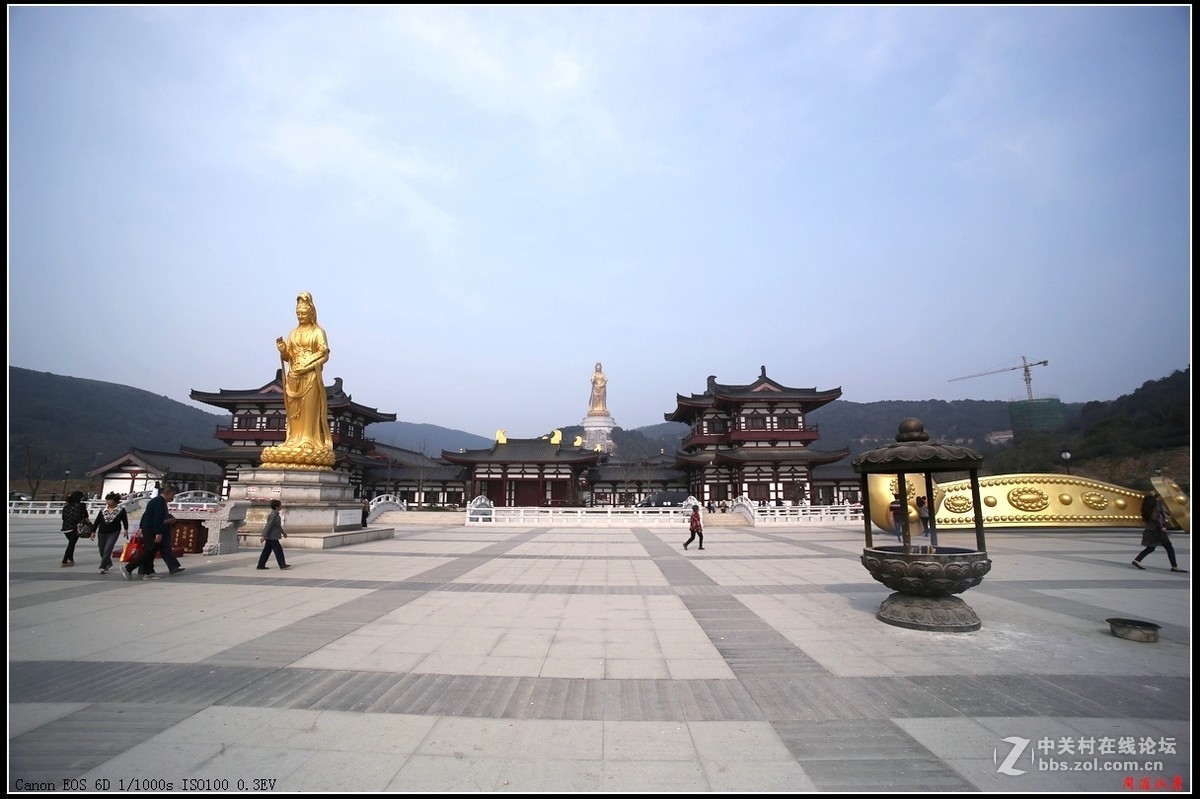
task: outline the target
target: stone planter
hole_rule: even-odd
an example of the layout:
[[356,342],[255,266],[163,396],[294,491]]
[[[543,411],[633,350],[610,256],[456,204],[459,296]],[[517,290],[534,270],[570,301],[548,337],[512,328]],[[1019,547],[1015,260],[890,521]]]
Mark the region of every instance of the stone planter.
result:
[[980,583],[992,566],[986,552],[953,547],[937,547],[931,552],[905,552],[902,546],[864,548],[861,561],[874,578],[896,592],[883,601],[876,615],[883,622],[903,627],[930,631],[961,632],[978,630],[981,626],[979,618],[963,600],[954,596]]

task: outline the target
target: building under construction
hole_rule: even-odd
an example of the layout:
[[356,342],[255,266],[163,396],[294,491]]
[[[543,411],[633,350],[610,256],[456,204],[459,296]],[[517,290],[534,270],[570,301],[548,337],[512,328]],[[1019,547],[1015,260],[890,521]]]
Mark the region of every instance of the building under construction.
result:
[[1022,365],[1005,367],[967,376],[952,379],[948,382],[975,378],[1019,369],[1023,371],[1023,377],[1026,387],[1027,401],[1014,401],[1009,404],[1011,430],[1014,437],[1019,437],[1023,434],[1058,430],[1063,425],[1064,417],[1061,402],[1058,398],[1049,398],[1035,399],[1032,390],[1031,367],[1048,365],[1048,360],[1032,361],[1022,355]]
[[1045,398],[1010,402],[1009,407],[1013,436],[1019,438],[1022,434],[1055,431],[1062,427],[1064,418],[1061,401],[1057,398]]

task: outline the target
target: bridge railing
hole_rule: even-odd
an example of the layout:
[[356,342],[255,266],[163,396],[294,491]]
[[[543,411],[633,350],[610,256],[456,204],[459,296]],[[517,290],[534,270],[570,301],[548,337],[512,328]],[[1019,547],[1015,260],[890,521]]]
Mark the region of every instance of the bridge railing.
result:
[[594,508],[548,507],[498,507],[477,506],[468,509],[465,515],[467,525],[490,524],[540,526],[601,527],[624,526],[685,526],[691,511],[681,507],[647,508],[606,507]]
[[[651,508],[607,507],[585,508],[535,507],[496,507],[487,501],[476,498],[465,513],[465,525],[490,524],[541,526],[606,527],[617,526],[666,526],[685,525],[690,515],[689,507]],[[753,506],[746,502],[734,503],[753,526],[787,525],[798,526],[863,522],[862,506],[844,505],[775,507],[771,506]],[[705,523],[719,525],[721,516],[704,513]]]
[[[223,506],[223,500],[218,496],[209,492],[185,492],[176,496],[176,500],[169,504],[169,508],[172,512],[195,513],[202,512],[217,513]],[[9,500],[8,505],[8,516],[28,517],[49,516],[59,516],[64,501]],[[145,498],[135,497],[132,501],[127,498],[123,503],[131,517],[145,508]],[[104,500],[90,499],[85,501],[89,519],[93,518],[97,512],[107,506]]]
[[[8,515],[13,516],[59,516],[64,503],[62,500],[49,501],[27,500],[9,500],[8,505]],[[93,518],[96,513],[107,504],[101,500],[86,500],[85,504],[88,510],[89,518]]]
[[785,525],[826,524],[845,522],[860,522],[864,519],[861,505],[820,505],[814,506],[755,507],[753,524],[758,525],[781,524]]

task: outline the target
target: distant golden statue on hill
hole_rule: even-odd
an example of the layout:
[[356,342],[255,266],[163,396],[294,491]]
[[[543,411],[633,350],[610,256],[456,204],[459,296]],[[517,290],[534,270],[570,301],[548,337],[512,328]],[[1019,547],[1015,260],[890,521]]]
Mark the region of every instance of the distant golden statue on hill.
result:
[[602,364],[597,361],[591,380],[592,386],[589,403],[588,416],[608,416],[609,412],[606,406],[606,394],[607,378],[602,371]]

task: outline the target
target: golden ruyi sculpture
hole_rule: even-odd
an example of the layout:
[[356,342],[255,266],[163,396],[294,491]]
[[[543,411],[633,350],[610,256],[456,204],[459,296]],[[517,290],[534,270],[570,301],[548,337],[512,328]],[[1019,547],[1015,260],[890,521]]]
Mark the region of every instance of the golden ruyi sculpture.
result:
[[[1143,527],[1139,508],[1146,493],[1075,475],[1030,473],[979,477],[979,493],[985,527]],[[935,526],[941,530],[970,529],[974,524],[974,502],[969,479],[935,484],[930,506]],[[871,474],[868,478],[872,523],[887,532],[892,529],[888,508],[898,490],[897,475]],[[1171,518],[1184,533],[1190,533],[1189,498],[1173,480],[1155,476],[1150,482]],[[909,501],[909,519],[913,530],[921,530],[914,499],[927,490],[918,475],[908,474],[906,488]]]
[[278,338],[276,344],[285,373],[283,383],[286,413],[286,440],[280,445],[264,448],[261,458],[262,467],[295,470],[324,470],[333,468],[335,460],[329,421],[327,392],[323,380],[323,366],[328,360],[330,350],[325,332],[317,323],[316,311],[311,294],[303,291],[296,299],[297,326],[287,336]]

